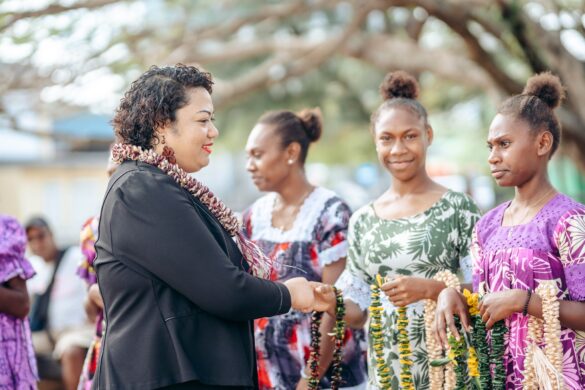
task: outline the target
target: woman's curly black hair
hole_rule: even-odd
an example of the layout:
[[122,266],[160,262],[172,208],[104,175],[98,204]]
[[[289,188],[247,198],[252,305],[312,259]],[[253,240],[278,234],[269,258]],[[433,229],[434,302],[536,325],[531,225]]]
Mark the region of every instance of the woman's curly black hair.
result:
[[212,93],[213,80],[210,73],[204,72],[193,66],[178,64],[174,66],[164,67],[153,66],[132,83],[129,89],[123,97],[112,121],[116,136],[124,143],[139,146],[144,149],[151,149],[158,141],[156,129],[176,121],[176,111],[188,104],[187,90],[191,88],[201,87]]

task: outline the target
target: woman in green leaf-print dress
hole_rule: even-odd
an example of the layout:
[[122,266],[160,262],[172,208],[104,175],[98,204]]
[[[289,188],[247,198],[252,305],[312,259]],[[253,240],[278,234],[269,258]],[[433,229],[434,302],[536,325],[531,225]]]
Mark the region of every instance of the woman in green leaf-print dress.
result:
[[[383,296],[384,357],[392,371],[391,389],[399,389],[400,368],[396,327],[397,307],[406,306],[409,319],[409,333],[413,364],[412,369],[414,385],[417,390],[427,389],[429,385],[424,326],[424,300],[436,298],[445,285],[432,279],[437,272],[447,269],[465,279],[471,279],[471,266],[468,260],[468,249],[474,224],[479,218],[478,208],[467,195],[448,190],[431,180],[425,169],[426,152],[433,139],[433,131],[428,123],[426,111],[416,99],[418,88],[416,80],[406,72],[389,73],[380,88],[385,100],[372,117],[372,129],[379,161],[392,177],[392,186],[376,200],[357,211],[350,220],[348,266],[335,285],[343,290],[346,301],[346,319],[349,325],[355,327],[363,325],[367,317],[367,309],[370,304],[370,287],[377,273],[389,280],[382,286]],[[369,374],[369,389],[379,388],[371,337],[368,338]]]

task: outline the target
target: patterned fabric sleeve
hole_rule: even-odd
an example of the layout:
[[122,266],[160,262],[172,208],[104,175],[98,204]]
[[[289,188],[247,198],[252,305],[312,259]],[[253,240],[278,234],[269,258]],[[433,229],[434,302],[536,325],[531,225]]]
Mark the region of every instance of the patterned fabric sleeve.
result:
[[252,222],[251,217],[252,211],[252,207],[247,208],[242,214],[242,221],[241,230],[244,235],[247,239],[252,239]]
[[26,244],[26,235],[23,228],[14,218],[5,216],[0,216],[0,283],[4,283],[16,277],[27,280],[33,277],[35,273],[30,263],[25,259],[24,255]]
[[99,222],[99,217],[95,216],[88,219],[83,226],[80,233],[80,245],[83,256],[76,273],[89,285],[97,283],[97,276],[93,264],[96,256],[95,243],[97,239]]
[[474,292],[478,292],[482,295],[485,294],[485,289],[483,286],[483,282],[481,286],[480,285],[481,281],[485,280],[483,266],[481,262],[482,255],[482,251],[480,243],[478,237],[479,233],[478,231],[479,227],[477,224],[472,233],[472,240],[470,250],[470,255],[472,266],[472,276],[473,288]]
[[461,270],[462,278],[464,283],[471,283],[473,278],[473,261],[470,253],[470,249],[472,245],[472,238],[475,225],[480,218],[481,217],[479,209],[471,198],[467,195],[463,195],[462,200],[457,210],[458,220],[458,239],[457,241],[459,257],[456,266]]
[[580,207],[571,210],[564,214],[556,225],[553,237],[559,251],[560,259],[564,268],[565,276],[570,299],[577,301],[585,301],[585,208]]
[[319,241],[317,245],[319,263],[322,267],[333,263],[347,256],[348,245],[347,240],[347,235],[348,225],[351,214],[350,208],[340,199],[326,207],[321,215],[320,220],[321,231],[318,237]]
[[348,237],[349,248],[348,249],[348,260],[346,268],[336,283],[336,287],[343,290],[344,298],[352,301],[358,305],[362,310],[366,310],[370,305],[371,301],[370,296],[369,276],[363,268],[364,261],[360,246],[360,215],[356,214],[350,219]]

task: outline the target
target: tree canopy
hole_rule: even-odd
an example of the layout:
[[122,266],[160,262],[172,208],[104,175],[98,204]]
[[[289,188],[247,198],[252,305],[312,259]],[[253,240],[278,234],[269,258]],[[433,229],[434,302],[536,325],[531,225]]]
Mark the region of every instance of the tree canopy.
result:
[[[484,125],[489,122],[495,106],[506,96],[521,92],[525,81],[531,74],[549,70],[560,76],[567,89],[568,98],[559,111],[564,131],[562,151],[585,168],[585,3],[578,0],[539,1],[493,0],[289,0],[285,1],[187,0],[162,1],[72,0],[64,1],[5,0],[0,6],[0,89],[4,98],[0,106],[0,114],[16,128],[22,127],[10,108],[9,95],[15,91],[28,91],[39,95],[37,105],[88,106],[103,113],[112,109],[126,85],[152,64],[196,63],[213,73],[216,79],[214,99],[217,108],[224,112],[220,123],[230,127],[226,138],[242,138],[242,129],[250,129],[258,115],[269,108],[284,107],[297,108],[320,105],[332,120],[325,124],[333,129],[330,136],[341,138],[356,151],[368,149],[363,136],[355,136],[356,127],[366,132],[369,115],[380,102],[376,89],[386,71],[405,69],[420,78],[423,92],[422,100],[430,111],[439,111],[472,101],[481,102]],[[340,157],[347,156],[347,149],[340,148]]]

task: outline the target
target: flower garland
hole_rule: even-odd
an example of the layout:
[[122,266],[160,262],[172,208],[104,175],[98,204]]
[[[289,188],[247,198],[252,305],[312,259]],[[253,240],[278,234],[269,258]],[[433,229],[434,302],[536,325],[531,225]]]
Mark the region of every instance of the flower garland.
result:
[[527,339],[528,343],[525,355],[525,370],[523,374],[524,378],[522,384],[524,390],[538,390],[538,376],[535,361],[539,355],[542,358],[543,351],[537,346],[542,343],[543,321],[535,317],[531,316],[529,319],[527,329]]
[[235,214],[204,185],[191,176],[176,164],[169,161],[167,157],[158,154],[152,149],[144,150],[138,146],[126,144],[115,144],[112,148],[112,160],[117,163],[121,163],[127,160],[140,161],[155,166],[171,177],[182,187],[188,191],[195,197],[201,201],[218,220],[224,229],[232,236],[236,238],[236,242],[243,256],[249,264],[251,272],[258,277],[269,278],[273,267],[273,261],[260,250],[255,243],[249,240],[242,234],[239,222]]
[[[330,335],[334,336],[335,345],[333,353],[332,367],[331,386],[331,390],[338,390],[342,380],[342,369],[343,345],[346,329],[346,324],[344,319],[345,313],[345,304],[341,290],[333,287],[336,298],[336,319],[334,328],[334,332]],[[309,362],[310,374],[308,381],[308,388],[312,390],[318,389],[320,380],[319,375],[319,368],[320,348],[321,335],[320,328],[323,312],[313,312],[311,320],[311,336]]]
[[372,338],[374,352],[376,360],[376,370],[378,378],[378,385],[381,390],[386,390],[391,389],[391,382],[392,372],[384,357],[384,344],[382,318],[383,309],[380,297],[380,288],[383,283],[381,276],[378,274],[376,277],[375,283],[371,285],[371,304],[369,308],[370,322],[370,334]]
[[469,348],[468,357],[468,366],[469,374],[476,384],[476,387],[486,390],[491,388],[491,375],[489,353],[489,346],[487,342],[487,330],[485,324],[481,318],[479,310],[479,303],[480,299],[478,293],[472,293],[468,290],[464,289],[463,294],[466,299],[471,319],[473,329],[472,336],[472,342],[473,346]]
[[319,375],[320,342],[321,338],[320,326],[323,313],[314,311],[312,314],[310,331],[311,335],[309,361],[310,375],[308,379],[308,388],[312,390],[318,389],[320,380]]
[[[429,363],[443,358],[443,348],[435,339],[433,332],[437,304],[436,301],[428,299],[425,303],[424,319],[425,325],[425,341],[427,349]],[[442,366],[430,364],[429,369],[429,390],[442,390],[444,381],[451,387],[445,387],[450,390],[455,386],[456,380],[453,364],[448,364],[446,368]],[[450,287],[460,289],[460,282],[456,275],[447,270],[436,273],[433,279],[444,283],[446,287]]]
[[398,315],[397,324],[398,336],[397,336],[401,368],[400,381],[401,389],[406,390],[414,390],[414,384],[411,369],[412,363],[410,341],[408,329],[408,324],[409,322],[407,314],[407,307],[400,307],[397,309]]
[[[559,317],[559,302],[557,298],[558,289],[555,281],[542,281],[534,292],[542,298],[543,321],[531,316],[528,323],[528,335],[529,343],[526,350],[523,388],[529,390],[542,388],[549,389],[564,389],[564,383],[562,373],[562,346],[560,338],[561,328]],[[545,343],[544,352],[537,346],[542,342],[543,334]]]
[[[464,390],[466,387],[466,379],[468,376],[467,369],[466,346],[467,348],[465,337],[460,337],[458,341],[453,334],[448,335],[449,350],[448,355],[449,359],[454,366],[454,369],[456,377],[455,390]],[[460,319],[455,315],[454,320],[455,326],[461,331]],[[452,387],[448,387],[448,389],[452,389]]]
[[336,296],[336,319],[334,331],[335,343],[332,366],[332,377],[331,390],[338,390],[342,380],[342,369],[341,364],[343,355],[342,350],[346,329],[346,324],[344,319],[345,313],[345,306],[342,291],[334,287],[333,286]]
[[491,331],[491,346],[490,363],[494,365],[492,384],[492,390],[505,390],[506,380],[506,368],[504,364],[505,342],[505,336],[508,331],[504,319],[495,323]]

